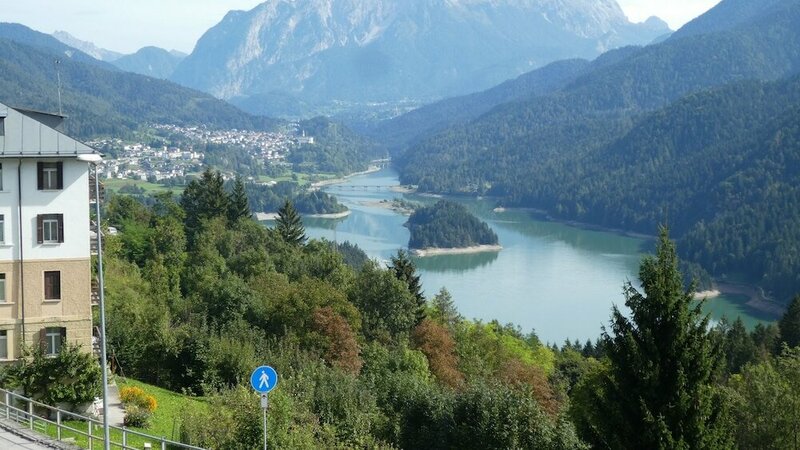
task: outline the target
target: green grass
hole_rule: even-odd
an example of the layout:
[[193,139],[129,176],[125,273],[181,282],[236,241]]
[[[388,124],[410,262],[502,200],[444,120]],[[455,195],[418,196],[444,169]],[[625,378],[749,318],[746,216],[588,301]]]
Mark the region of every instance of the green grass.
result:
[[122,187],[132,185],[140,188],[144,190],[146,194],[151,194],[160,192],[171,191],[176,194],[182,193],[184,187],[168,187],[160,184],[147,182],[147,181],[127,179],[108,179],[103,181],[103,183],[108,190],[118,192]]
[[278,177],[261,176],[257,177],[259,182],[280,181],[295,181],[301,186],[305,186],[317,181],[325,180],[335,178],[337,175],[328,173],[311,174],[299,172],[295,172]]
[[[155,397],[157,402],[157,407],[152,417],[150,426],[145,429],[129,428],[155,437],[164,437],[169,440],[180,441],[179,428],[184,412],[191,410],[207,408],[207,403],[201,398],[187,396],[134,380],[117,378],[117,385],[121,388],[125,386],[134,386],[143,389],[146,393]],[[80,421],[70,421],[64,420],[63,424],[81,432],[62,430],[61,438],[73,438],[76,445],[85,449],[90,448],[88,434],[88,423]],[[129,434],[126,441],[126,445],[142,449],[145,442],[151,442],[154,449],[160,448],[157,441]],[[57,427],[42,420],[36,420],[34,429],[53,437],[57,437]],[[102,448],[103,428],[95,424],[91,434],[99,439],[94,440],[92,447],[96,449]],[[122,443],[122,432],[112,429],[110,436],[112,443]],[[121,449],[120,445],[112,445],[111,449]]]

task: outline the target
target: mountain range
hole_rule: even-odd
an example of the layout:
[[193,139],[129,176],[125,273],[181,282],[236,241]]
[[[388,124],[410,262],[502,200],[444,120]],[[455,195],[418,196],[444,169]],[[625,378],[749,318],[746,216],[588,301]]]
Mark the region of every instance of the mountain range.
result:
[[[615,0],[436,0],[421,2],[389,0],[269,0],[249,11],[233,11],[201,37],[192,53],[180,63],[172,76],[172,80],[226,99],[237,98],[242,106],[253,106],[246,98],[291,97],[310,104],[318,109],[338,105],[397,102],[403,100],[427,101],[483,89],[556,60],[574,57],[593,57],[609,49],[629,44],[645,44],[670,31],[664,22],[654,17],[641,24],[630,23]],[[263,104],[259,112],[278,112]]]
[[175,50],[168,51],[159,47],[149,46],[144,47],[132,54],[124,54],[99,47],[92,42],[81,40],[64,31],[56,31],[51,35],[56,39],[66,45],[74,48],[100,61],[105,61],[122,70],[161,79],[168,79],[172,74],[180,61],[187,56],[185,53]]
[[[65,124],[67,133],[84,138],[102,135],[125,136],[147,123],[187,124],[246,129],[270,129],[278,123],[274,120],[250,115],[225,102],[204,93],[180,86],[174,83],[123,71],[107,62],[100,61],[79,50],[64,44],[53,37],[18,24],[0,24],[0,101],[7,104],[49,111],[62,111],[71,117]],[[59,108],[57,73],[60,77],[63,103]]]
[[[692,33],[679,31],[661,43],[619,52],[615,62],[579,64],[574,72],[541,69],[525,79],[539,79],[536,89],[483,113],[472,107],[472,120],[454,122],[438,131],[423,130],[398,160],[402,183],[418,184],[423,192],[493,194],[502,205],[535,207],[555,217],[652,234],[660,223],[668,223],[684,244],[684,257],[701,264],[717,277],[731,276],[764,285],[782,300],[799,287],[793,275],[800,272],[800,264],[792,255],[800,254],[800,238],[790,228],[800,217],[793,187],[798,171],[794,161],[798,156],[796,119],[800,106],[795,75],[800,71],[800,4],[795,0],[782,0],[765,3],[762,8],[738,8],[741,0],[726,0],[688,26]],[[390,121],[398,124],[410,121],[412,113]],[[430,110],[446,107],[444,102],[426,107]],[[492,91],[474,95],[492,99]],[[715,24],[704,30],[696,24]]]

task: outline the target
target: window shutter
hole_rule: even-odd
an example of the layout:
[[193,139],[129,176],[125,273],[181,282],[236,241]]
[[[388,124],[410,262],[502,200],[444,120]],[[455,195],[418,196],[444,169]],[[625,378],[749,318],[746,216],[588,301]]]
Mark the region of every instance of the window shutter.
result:
[[46,328],[42,328],[40,331],[39,336],[39,344],[42,351],[46,353],[47,349]]
[[37,242],[40,244],[44,243],[43,242],[43,215],[37,215]]
[[59,190],[63,189],[63,162],[57,162],[57,189],[60,189]]
[[64,215],[62,214],[56,214],[58,222],[58,242],[63,244],[64,240]]
[[62,343],[63,345],[66,341],[67,335],[67,331],[66,327],[61,327],[59,331],[60,331],[61,344]]
[[42,162],[37,162],[37,172],[38,190],[43,190],[44,186],[43,164]]

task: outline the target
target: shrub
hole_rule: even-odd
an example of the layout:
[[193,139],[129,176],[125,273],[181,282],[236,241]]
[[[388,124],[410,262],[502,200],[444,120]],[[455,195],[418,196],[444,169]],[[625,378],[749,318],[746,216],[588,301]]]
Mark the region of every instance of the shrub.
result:
[[102,393],[102,370],[92,354],[81,350],[81,346],[65,343],[58,354],[54,356],[46,356],[41,348],[25,348],[21,359],[4,370],[0,378],[0,383],[7,389],[20,388],[26,396],[50,405],[61,403],[76,405],[90,402]]
[[151,395],[146,394],[141,388],[135,386],[131,387],[126,387],[120,388],[120,399],[124,406],[128,409],[136,408],[143,409],[150,413],[154,412],[157,407],[157,400]]
[[152,412],[146,408],[133,405],[126,407],[126,411],[124,419],[124,426],[129,427],[145,428],[149,427],[152,416]]

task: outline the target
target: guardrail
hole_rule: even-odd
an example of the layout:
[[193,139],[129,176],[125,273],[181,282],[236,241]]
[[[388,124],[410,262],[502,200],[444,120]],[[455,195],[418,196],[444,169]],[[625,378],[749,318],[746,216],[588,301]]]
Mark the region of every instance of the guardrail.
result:
[[[104,448],[104,440],[102,434],[103,425],[102,421],[47,405],[4,389],[0,389],[0,417],[17,422],[31,430],[47,435],[48,426],[55,426],[55,440],[64,441],[65,430],[87,440],[89,450],[100,449]],[[110,430],[121,436],[121,442],[114,442],[113,438],[109,439],[110,448],[126,450],[141,450],[141,447],[134,447],[128,443],[129,436],[139,436],[152,446],[148,448],[167,450],[204,450],[203,448],[181,443],[161,437],[157,437],[123,427],[109,426]],[[86,431],[76,428],[64,423],[68,421],[78,421],[87,423]],[[100,436],[96,435],[94,431],[100,431]]]

